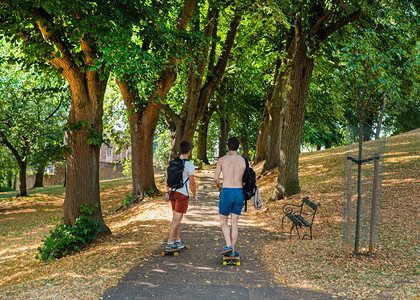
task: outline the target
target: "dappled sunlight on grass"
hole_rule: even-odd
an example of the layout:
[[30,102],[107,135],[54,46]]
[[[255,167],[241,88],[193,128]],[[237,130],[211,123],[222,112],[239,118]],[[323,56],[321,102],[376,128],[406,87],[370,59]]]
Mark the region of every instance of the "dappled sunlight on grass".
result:
[[[410,299],[418,287],[418,244],[414,219],[418,220],[420,187],[419,181],[420,153],[420,129],[400,136],[388,138],[386,147],[379,230],[379,243],[374,254],[345,259],[342,241],[342,233],[344,194],[344,147],[302,154],[299,171],[302,193],[276,202],[268,201],[277,182],[277,170],[268,171],[257,180],[264,204],[263,210],[257,211],[252,208],[243,216],[243,224],[257,226],[278,237],[270,240],[261,240],[263,251],[261,255],[275,275],[279,283],[294,287],[319,290],[351,298],[387,298]],[[104,181],[100,183],[102,213],[113,234],[99,239],[78,253],[47,264],[34,259],[44,237],[63,217],[64,188],[44,189],[31,192],[30,198],[0,198],[0,297],[42,299],[98,299],[105,289],[113,285],[134,266],[143,262],[165,242],[172,216],[171,206],[159,196],[148,198],[126,210],[114,212],[120,206],[125,196],[131,194],[131,177]],[[299,241],[295,236],[289,241],[290,224],[286,219],[282,230],[282,208],[285,203],[299,203],[305,195],[320,206],[314,224],[314,240]],[[196,177],[212,176],[215,166],[205,166]],[[194,206],[190,218],[205,216],[206,210]],[[160,182],[162,173],[155,176],[158,187],[162,192],[165,186]],[[254,167],[258,177],[265,162],[261,162]],[[204,184],[199,188],[214,193],[214,188]],[[216,223],[207,225],[217,227]]]
[[[172,214],[169,204],[163,201],[161,197],[149,198],[125,211],[114,213],[114,210],[120,206],[126,194],[131,194],[131,178],[124,178],[101,182],[101,204],[105,217],[105,221],[112,231],[113,235],[101,238],[78,253],[50,263],[41,262],[35,259],[38,247],[42,246],[42,238],[60,221],[54,221],[53,218],[60,220],[63,214],[64,194],[57,188],[58,194],[35,194],[23,199],[2,199],[2,208],[0,222],[0,268],[2,272],[0,279],[0,298],[6,293],[14,293],[20,297],[41,298],[47,296],[63,298],[97,299],[98,295],[108,286],[116,283],[119,277],[126,273],[139,259],[147,257],[155,248],[160,246],[166,236]],[[73,280],[83,280],[83,290],[79,290],[81,285]],[[158,186],[163,190],[163,185],[158,182]],[[23,291],[18,287],[27,286]],[[51,284],[45,289],[47,283]]]
[[[302,154],[299,171],[302,190],[300,194],[275,202],[268,202],[266,197],[271,195],[271,189],[275,186],[277,179],[277,172],[266,177],[261,177],[258,184],[264,192],[265,204],[263,210],[252,214],[257,222],[261,223],[265,229],[276,231],[282,236],[288,236],[291,224],[287,224],[281,229],[282,208],[285,203],[299,203],[303,196],[308,196],[314,202],[320,204],[314,224],[314,241],[299,241],[295,235],[292,240],[274,241],[266,246],[263,255],[266,259],[268,267],[275,272],[279,282],[289,286],[314,289],[346,297],[374,299],[379,298],[414,299],[419,287],[418,268],[418,243],[415,226],[420,206],[420,129],[405,134],[387,139],[382,189],[378,245],[374,254],[368,255],[353,256],[349,259],[345,259],[342,239],[344,199],[344,147]],[[317,171],[324,170],[325,174]],[[363,247],[362,251],[368,251]]]

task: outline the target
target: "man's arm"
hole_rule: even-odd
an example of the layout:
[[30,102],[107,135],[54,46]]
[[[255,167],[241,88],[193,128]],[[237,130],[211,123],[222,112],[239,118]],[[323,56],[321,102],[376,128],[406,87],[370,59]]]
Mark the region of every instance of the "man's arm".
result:
[[195,200],[195,204],[198,204],[199,202],[198,198],[197,197],[196,190],[196,186],[195,182],[194,175],[188,175],[189,177],[190,184],[190,188]]
[[221,171],[221,158],[220,158],[217,163],[217,165],[215,171],[214,178],[213,180],[215,184],[218,189],[219,193],[220,192],[222,188],[220,184],[220,180],[219,179]]

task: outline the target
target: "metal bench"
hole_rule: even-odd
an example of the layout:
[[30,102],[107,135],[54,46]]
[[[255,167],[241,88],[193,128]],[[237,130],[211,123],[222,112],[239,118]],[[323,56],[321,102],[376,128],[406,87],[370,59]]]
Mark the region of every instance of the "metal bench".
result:
[[[298,234],[299,239],[305,239],[303,238],[308,237],[312,240],[313,236],[312,235],[312,228],[314,219],[317,211],[318,205],[311,201],[310,201],[308,197],[304,197],[300,205],[292,204],[285,204],[283,207],[283,211],[285,215],[282,219],[282,229],[285,216],[292,221],[292,226],[290,230],[290,238],[292,238],[292,232],[295,227]],[[304,227],[308,227],[311,234],[304,234],[301,238],[299,229],[300,231]]]

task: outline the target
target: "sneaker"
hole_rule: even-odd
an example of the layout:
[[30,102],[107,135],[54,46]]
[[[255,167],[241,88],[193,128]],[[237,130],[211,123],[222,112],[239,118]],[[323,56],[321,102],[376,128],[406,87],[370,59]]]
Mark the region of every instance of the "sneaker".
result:
[[231,253],[233,251],[233,247],[231,246],[227,247],[224,247],[223,252],[222,250],[221,255],[225,255]]
[[233,251],[229,253],[228,256],[231,257],[239,257],[239,253],[235,251]]
[[169,243],[171,244],[167,243],[166,246],[166,251],[169,252],[173,252],[178,250],[178,248],[176,244],[175,245],[175,241],[174,243]]
[[181,249],[185,248],[186,244],[181,240],[179,241],[175,241],[175,243],[177,247],[177,249]]

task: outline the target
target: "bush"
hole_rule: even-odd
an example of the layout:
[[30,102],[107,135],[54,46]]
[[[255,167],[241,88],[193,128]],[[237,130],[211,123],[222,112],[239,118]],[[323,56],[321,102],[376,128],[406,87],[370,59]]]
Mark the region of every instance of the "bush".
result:
[[61,258],[72,253],[80,251],[82,247],[95,239],[97,233],[100,229],[100,225],[90,217],[94,212],[94,208],[90,207],[86,204],[85,204],[80,207],[81,215],[77,218],[74,226],[69,226],[62,223],[58,224],[54,230],[50,230],[50,235],[43,241],[45,246],[37,248],[41,256],[37,255],[36,258],[46,262]]

